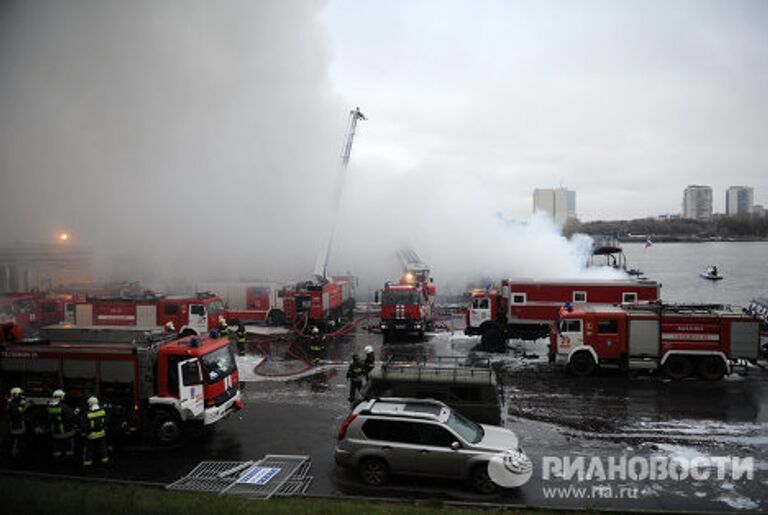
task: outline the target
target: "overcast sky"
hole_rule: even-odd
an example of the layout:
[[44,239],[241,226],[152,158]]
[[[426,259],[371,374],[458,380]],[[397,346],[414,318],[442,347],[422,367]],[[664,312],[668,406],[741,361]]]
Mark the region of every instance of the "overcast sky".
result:
[[321,14],[331,35],[331,77],[340,96],[361,107],[370,118],[354,152],[358,171],[383,181],[415,182],[418,176],[464,175],[497,192],[500,212],[520,218],[530,215],[533,188],[562,186],[577,190],[577,212],[582,219],[617,219],[680,212],[684,186],[696,183],[713,186],[715,212],[724,210],[725,189],[730,185],[753,185],[757,204],[768,202],[768,1],[496,1],[331,0]]

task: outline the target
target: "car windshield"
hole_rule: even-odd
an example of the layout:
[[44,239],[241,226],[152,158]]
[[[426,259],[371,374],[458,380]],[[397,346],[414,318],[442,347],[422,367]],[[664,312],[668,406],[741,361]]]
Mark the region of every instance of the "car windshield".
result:
[[382,304],[392,305],[395,304],[418,304],[418,296],[414,290],[385,290],[382,294]]
[[468,442],[473,444],[477,443],[482,439],[484,432],[481,426],[477,423],[473,422],[457,412],[452,410],[450,415],[447,421],[447,425],[464,439]]
[[229,346],[225,346],[202,356],[201,360],[203,366],[205,382],[209,384],[213,383],[228,375],[236,369],[235,359]]

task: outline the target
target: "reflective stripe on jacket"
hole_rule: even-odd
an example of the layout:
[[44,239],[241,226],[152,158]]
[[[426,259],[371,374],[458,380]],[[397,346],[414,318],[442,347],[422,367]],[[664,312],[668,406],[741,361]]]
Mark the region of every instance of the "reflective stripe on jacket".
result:
[[86,416],[88,425],[87,424],[86,437],[88,439],[96,439],[106,437],[106,412],[102,409],[88,412]]

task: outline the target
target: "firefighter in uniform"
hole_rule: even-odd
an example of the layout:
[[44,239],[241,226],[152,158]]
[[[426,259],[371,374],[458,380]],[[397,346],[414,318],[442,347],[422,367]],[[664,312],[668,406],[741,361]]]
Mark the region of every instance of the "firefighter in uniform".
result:
[[246,352],[246,331],[244,325],[240,323],[236,332],[236,338],[238,354],[240,356],[245,356]]
[[218,326],[218,330],[221,338],[228,338],[229,336],[229,328],[227,324],[226,319],[222,316],[219,317]]
[[64,457],[69,458],[74,456],[75,445],[74,441],[75,429],[75,413],[69,406],[64,403],[65,393],[63,390],[59,389],[53,392],[52,399],[47,408],[52,441],[52,458],[57,459]]
[[169,321],[165,324],[164,328],[166,334],[175,334],[176,330],[173,321]]
[[11,458],[16,458],[23,449],[27,426],[26,421],[26,400],[20,387],[15,387],[10,390],[10,396],[7,406],[10,425],[11,446],[10,451]]
[[309,348],[312,365],[316,366],[320,364],[321,358],[325,351],[325,336],[321,333],[317,327],[313,327],[311,333]]
[[356,352],[352,357],[352,362],[349,366],[346,376],[350,381],[349,403],[353,403],[356,399],[356,394],[359,393],[362,388],[365,375],[365,365],[358,354]]
[[364,360],[365,376],[366,380],[368,380],[370,372],[374,369],[375,365],[375,357],[374,350],[372,346],[369,345],[364,348],[366,354]]
[[106,436],[107,418],[106,411],[99,406],[98,399],[92,396],[87,401],[88,408],[83,418],[82,430],[83,438],[83,466],[87,468],[93,464],[94,458],[98,458],[101,464],[107,464],[109,460]]

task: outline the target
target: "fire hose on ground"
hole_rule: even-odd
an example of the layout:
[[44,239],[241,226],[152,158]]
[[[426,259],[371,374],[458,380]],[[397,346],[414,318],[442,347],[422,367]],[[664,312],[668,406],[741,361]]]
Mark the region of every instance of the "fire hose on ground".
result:
[[[304,331],[308,325],[308,315],[302,318],[304,319],[297,320],[292,327],[290,333],[286,335],[281,335],[259,341],[256,346],[266,358],[257,365],[254,369],[254,373],[261,376],[270,378],[277,377],[288,377],[300,375],[311,369],[312,366],[306,358],[300,353],[295,352],[293,348],[294,344],[301,339],[311,338],[311,336],[306,335]],[[282,372],[266,373],[261,370],[266,363],[271,362],[271,354],[266,344],[280,341],[287,341],[286,355],[302,363],[301,369]],[[325,338],[333,338],[349,334],[355,330],[361,322],[371,317],[373,314],[366,314],[342,326],[335,331],[324,334]]]

